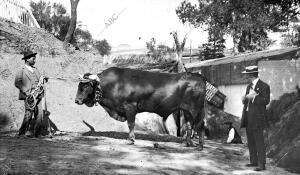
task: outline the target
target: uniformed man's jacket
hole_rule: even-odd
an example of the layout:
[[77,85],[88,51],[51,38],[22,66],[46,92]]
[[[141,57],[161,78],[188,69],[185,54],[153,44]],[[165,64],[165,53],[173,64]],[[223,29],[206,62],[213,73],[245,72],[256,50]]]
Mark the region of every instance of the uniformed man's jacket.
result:
[[[253,129],[264,128],[265,126],[266,115],[267,115],[266,107],[269,103],[270,99],[270,89],[269,85],[260,80],[258,80],[258,81],[255,87],[254,86],[254,90],[258,95],[254,98],[253,102],[252,100],[245,99],[243,102],[244,105],[243,110],[241,122],[241,128],[245,128]],[[246,95],[249,94],[252,84],[248,84],[246,91]],[[247,112],[247,108],[248,106],[248,110]]]
[[41,75],[37,69],[35,68],[33,68],[34,72],[33,73],[28,70],[29,69],[24,66],[22,66],[22,67],[17,73],[15,79],[15,85],[19,90],[19,100],[25,100],[26,96],[25,93],[29,93],[35,88],[38,83],[39,79]]

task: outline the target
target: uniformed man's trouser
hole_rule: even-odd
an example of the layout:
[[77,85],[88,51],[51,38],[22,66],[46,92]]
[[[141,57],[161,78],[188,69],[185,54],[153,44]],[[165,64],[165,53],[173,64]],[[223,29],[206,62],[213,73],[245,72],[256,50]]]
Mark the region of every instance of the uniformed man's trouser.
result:
[[[23,135],[28,131],[33,132],[33,133],[36,138],[40,132],[42,124],[43,116],[43,109],[41,101],[43,100],[39,100],[37,103],[36,107],[32,110],[31,110],[27,108],[25,103],[25,113],[23,121],[21,126],[19,130],[19,135]],[[32,118],[32,115],[34,115],[34,118]]]
[[258,129],[252,129],[246,128],[247,139],[248,143],[250,159],[250,163],[253,164],[257,164],[260,166],[265,166],[266,160],[266,154],[264,140],[263,134],[263,130],[262,128]]

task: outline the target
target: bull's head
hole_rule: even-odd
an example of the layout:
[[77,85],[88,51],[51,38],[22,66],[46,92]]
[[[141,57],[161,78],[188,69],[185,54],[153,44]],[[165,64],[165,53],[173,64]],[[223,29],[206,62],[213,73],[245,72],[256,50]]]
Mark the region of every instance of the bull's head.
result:
[[96,102],[95,98],[95,94],[97,86],[100,81],[98,76],[88,73],[87,73],[82,76],[80,76],[78,88],[76,96],[75,103],[79,104],[80,105],[84,104],[88,106],[89,107],[93,107]]

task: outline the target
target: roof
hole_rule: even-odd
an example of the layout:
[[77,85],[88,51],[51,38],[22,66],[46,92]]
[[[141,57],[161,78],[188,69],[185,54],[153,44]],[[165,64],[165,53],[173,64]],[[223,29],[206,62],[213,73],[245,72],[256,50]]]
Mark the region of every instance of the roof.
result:
[[286,56],[295,54],[296,52],[300,50],[300,48],[298,47],[291,47],[293,48],[288,48],[273,50],[269,50],[256,52],[244,54],[242,55],[230,56],[217,59],[214,59],[197,62],[191,63],[187,63],[184,65],[188,68],[197,67],[203,67],[207,66],[224,64],[241,62],[248,61],[257,61],[267,59],[278,59],[282,58],[287,59]]

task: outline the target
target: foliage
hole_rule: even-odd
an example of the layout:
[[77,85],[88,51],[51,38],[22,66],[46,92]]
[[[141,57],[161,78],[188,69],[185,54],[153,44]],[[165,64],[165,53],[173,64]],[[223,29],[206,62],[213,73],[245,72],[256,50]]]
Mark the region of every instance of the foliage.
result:
[[[52,5],[48,2],[42,1],[42,0],[36,3],[32,1],[30,3],[31,9],[34,16],[41,27],[45,29],[49,32],[51,33],[57,38],[62,41],[64,41],[70,25],[70,21],[71,19],[67,12],[66,8],[61,4],[59,3],[53,3]],[[81,28],[76,28],[71,43],[77,47],[84,49],[85,49],[89,48],[87,47],[92,44],[92,37],[89,31],[80,29]]]
[[41,27],[45,29],[49,32],[53,34],[57,38],[61,40],[64,40],[70,23],[70,18],[68,14],[65,12],[67,12],[65,7],[61,4],[59,4],[55,3],[51,6],[49,2],[46,3],[45,1],[40,1],[36,3],[32,1],[31,0],[30,4],[32,12],[37,21]]
[[300,47],[300,28],[299,21],[296,21],[292,23],[289,27],[289,28],[286,33],[282,35],[283,39],[283,41],[281,42],[281,46],[282,45],[286,47],[290,47],[295,46]]
[[92,46],[92,36],[88,30],[83,30],[79,28],[76,28],[74,34],[74,38],[73,38],[77,44],[78,47],[84,49],[84,50],[88,49],[91,44]]
[[99,51],[100,55],[104,56],[105,55],[109,55],[111,50],[111,46],[109,44],[106,39],[99,41],[95,41],[94,47]]
[[254,30],[251,32],[247,31],[243,31],[238,45],[238,51],[241,52],[245,52],[249,50],[252,51],[260,51],[264,50],[274,42],[270,39],[269,40],[266,31],[257,29],[258,30]]
[[[270,30],[275,31],[280,30],[289,23],[290,19],[294,18],[300,11],[296,9],[300,4],[299,0],[220,0],[198,0],[196,4],[192,4],[191,2],[184,0],[176,10],[177,15],[182,22],[183,23],[189,23],[197,27],[206,27],[207,29],[216,28],[223,33],[226,34],[232,35],[235,44],[243,44],[243,49],[240,51],[253,50],[259,50],[269,43],[266,39],[266,31]],[[240,39],[245,40],[239,43]],[[255,37],[251,37],[252,35],[256,35]]]
[[45,29],[49,32],[51,33],[52,31],[51,13],[51,7],[50,2],[40,1],[37,3],[36,3],[32,1],[31,0],[30,5],[32,13],[40,26],[41,27]]
[[156,39],[155,38],[151,38],[150,41],[146,42],[146,47],[149,51],[154,52],[155,51],[156,43]]
[[224,35],[219,27],[215,26],[209,28],[208,32],[209,34],[208,43],[203,44],[202,46],[204,49],[201,54],[200,57],[201,60],[204,57],[205,60],[219,58],[224,57],[224,49],[226,48],[224,42],[225,44],[225,40],[223,37]]
[[224,54],[225,44],[224,46],[225,41],[224,39],[220,39],[220,40],[211,41],[202,45],[202,46],[204,49],[201,54],[201,57],[204,57],[205,61],[206,60],[212,59],[219,58],[226,56]]

